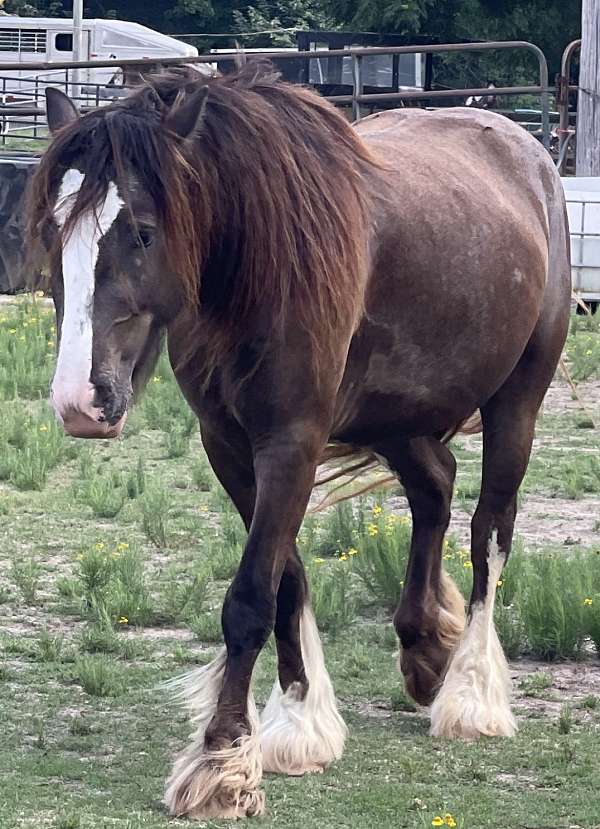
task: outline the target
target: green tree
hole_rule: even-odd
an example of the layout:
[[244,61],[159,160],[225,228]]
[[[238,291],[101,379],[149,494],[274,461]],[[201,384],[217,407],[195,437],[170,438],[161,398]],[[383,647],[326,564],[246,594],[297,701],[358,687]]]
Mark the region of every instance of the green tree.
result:
[[326,30],[336,28],[336,22],[323,7],[323,3],[318,0],[276,0],[272,2],[265,0],[260,0],[254,5],[250,5],[243,9],[233,10],[234,30],[239,33],[250,32],[269,32],[252,37],[245,36],[243,40],[244,45],[255,47],[266,46],[289,47],[295,45],[296,41],[293,30],[303,29]]

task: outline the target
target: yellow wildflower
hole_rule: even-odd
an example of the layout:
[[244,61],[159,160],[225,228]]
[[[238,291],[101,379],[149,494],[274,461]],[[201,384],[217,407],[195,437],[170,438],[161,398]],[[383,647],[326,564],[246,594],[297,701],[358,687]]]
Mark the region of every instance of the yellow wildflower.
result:
[[313,563],[317,565],[320,565],[326,562],[324,558],[316,557],[314,558],[313,559]]
[[103,542],[99,542],[95,544],[95,549],[99,551],[104,549],[105,545]]
[[350,556],[354,556],[358,554],[358,550],[355,548],[349,548],[347,552],[347,555]]
[[431,825],[435,827],[440,827],[444,825],[444,821],[442,817],[440,816],[436,816],[431,820]]
[[50,328],[50,332],[53,333],[55,333],[56,329],[55,330],[55,326],[51,326]]
[[44,292],[43,290],[39,290],[35,292],[35,297],[38,298],[43,298],[44,296]]
[[457,824],[455,820],[451,814],[447,813],[444,816],[444,823],[449,827],[452,829],[457,826]]
[[120,616],[118,620],[118,624],[125,625],[123,624],[128,624],[128,618],[124,616]]
[[48,431],[48,426],[43,424],[39,427],[39,431],[44,432]]
[[380,515],[383,511],[382,507],[379,505],[374,505],[372,511],[375,516],[376,516]]
[[16,328],[11,328],[10,330],[9,328],[9,333],[12,334],[16,333]]
[[153,382],[155,383],[159,383],[161,382],[161,378],[157,376],[154,376],[152,379]]
[[444,549],[448,548],[449,544],[448,540],[449,539],[445,538],[443,540],[443,547]]
[[463,566],[465,568],[469,569],[473,566],[471,562],[471,561],[466,560],[468,561],[464,561]]
[[591,598],[585,598],[583,602],[584,606],[591,606],[593,603],[593,599]]
[[593,350],[589,349],[585,351],[586,355],[587,356],[591,356],[593,352],[591,351]]
[[497,587],[502,587],[503,583],[504,583],[502,579],[499,579],[497,582]]
[[446,553],[442,556],[444,560],[448,560],[453,558],[453,554],[451,553]]
[[129,548],[129,543],[121,542],[118,545],[118,549],[120,550],[124,550]]
[[367,530],[368,534],[372,537],[376,536],[378,534],[378,530],[377,526],[373,523],[369,523],[367,526]]
[[347,554],[344,553],[339,556],[339,560],[342,561],[347,561],[349,558]]

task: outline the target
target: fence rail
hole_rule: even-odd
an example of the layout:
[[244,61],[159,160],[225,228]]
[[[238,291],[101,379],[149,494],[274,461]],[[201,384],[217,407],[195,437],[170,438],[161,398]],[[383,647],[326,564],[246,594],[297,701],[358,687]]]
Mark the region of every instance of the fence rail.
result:
[[[293,52],[277,51],[265,53],[268,59],[276,61],[301,61],[326,60],[332,58],[350,58],[352,62],[352,94],[325,96],[335,104],[351,106],[354,119],[359,120],[363,114],[363,107],[376,104],[391,104],[414,100],[425,100],[433,102],[454,97],[486,97],[528,95],[538,96],[540,100],[542,141],[546,147],[550,147],[550,96],[555,90],[549,86],[548,68],[545,56],[539,47],[526,41],[494,41],[480,43],[442,44],[336,49]],[[465,52],[480,53],[508,49],[529,51],[537,60],[539,84],[525,86],[502,87],[498,89],[478,88],[442,90],[403,90],[381,93],[363,93],[363,60],[371,56],[414,54],[428,55]],[[0,116],[32,117],[36,126],[43,115],[37,104],[45,85],[63,85],[68,89],[74,86],[76,72],[81,69],[106,69],[121,70],[125,80],[139,77],[155,68],[164,68],[189,64],[214,64],[218,62],[239,60],[240,52],[226,53],[164,59],[154,58],[102,61],[83,61],[63,63],[43,61],[32,61],[16,65],[0,61],[0,76],[25,69],[29,72],[52,72],[52,78],[29,78],[34,87],[31,96],[37,103],[30,108],[23,106],[21,112],[5,105],[0,106]],[[105,98],[100,92],[101,85],[84,83],[77,77],[77,84],[92,91],[96,88],[95,95],[79,95],[81,103],[94,100],[97,105]],[[248,58],[255,59],[258,53],[254,53]],[[133,84],[125,83],[123,89]],[[64,80],[59,77],[64,72]]]
[[561,61],[561,72],[557,79],[557,106],[559,113],[559,156],[557,164],[558,170],[562,172],[567,160],[569,147],[575,136],[575,130],[570,130],[570,116],[569,107],[570,93],[578,91],[578,86],[572,85],[570,81],[572,62],[575,55],[581,48],[582,40],[578,39],[568,44],[563,53]]

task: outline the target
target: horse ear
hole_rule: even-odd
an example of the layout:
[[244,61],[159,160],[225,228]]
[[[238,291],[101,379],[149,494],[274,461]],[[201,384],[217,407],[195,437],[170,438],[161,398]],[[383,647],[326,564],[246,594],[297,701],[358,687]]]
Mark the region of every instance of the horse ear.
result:
[[79,113],[71,99],[63,92],[59,89],[54,87],[47,87],[45,91],[47,120],[50,131],[54,133],[75,120],[79,117]]
[[209,90],[208,86],[204,85],[185,98],[182,104],[176,106],[167,119],[167,128],[178,136],[183,139],[187,138],[198,130],[202,121],[203,117]]

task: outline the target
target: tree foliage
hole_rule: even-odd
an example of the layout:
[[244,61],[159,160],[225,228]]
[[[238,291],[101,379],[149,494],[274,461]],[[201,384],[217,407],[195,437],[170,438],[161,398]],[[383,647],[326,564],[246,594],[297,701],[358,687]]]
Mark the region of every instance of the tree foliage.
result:
[[[581,0],[250,0],[95,0],[84,0],[86,17],[115,17],[137,21],[162,31],[177,32],[231,33],[232,41],[203,39],[201,45],[231,45],[236,36],[247,46],[279,46],[294,45],[293,34],[284,29],[341,29],[402,34],[409,40],[413,35],[430,36],[442,42],[473,39],[490,40],[522,39],[537,43],[548,57],[552,71],[558,71],[561,53],[565,45],[580,34]],[[479,59],[478,83],[484,74],[499,82],[531,80],[535,62],[515,53],[501,54]],[[72,7],[69,0],[4,0],[5,12],[27,15],[70,15]],[[456,71],[471,72],[471,60],[455,57]],[[248,32],[272,32],[251,37]]]

